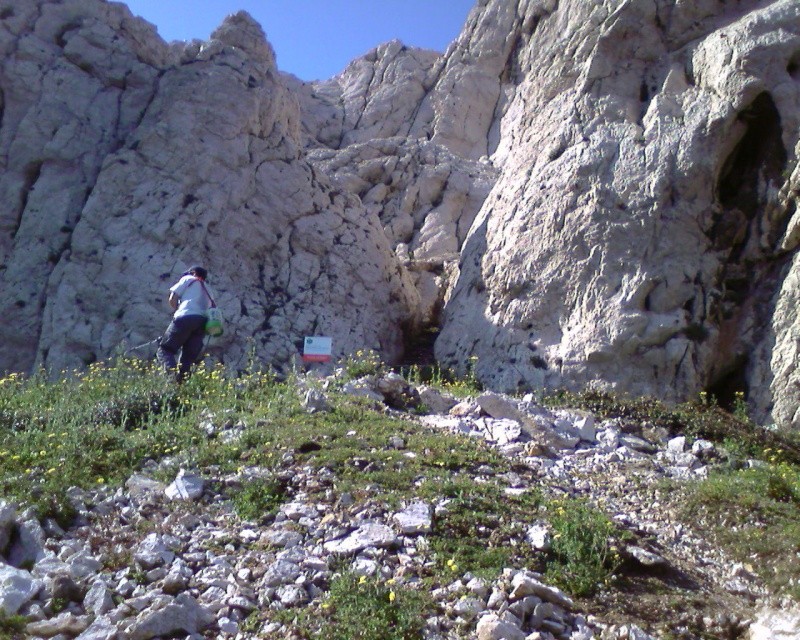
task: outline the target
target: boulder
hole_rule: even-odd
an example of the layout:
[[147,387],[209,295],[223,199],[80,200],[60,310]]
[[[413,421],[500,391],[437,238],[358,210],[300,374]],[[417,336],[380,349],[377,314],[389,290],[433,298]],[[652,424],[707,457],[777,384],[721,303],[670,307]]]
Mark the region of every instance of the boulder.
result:
[[0,564],[0,611],[6,615],[12,615],[17,613],[21,607],[34,598],[43,587],[43,582],[35,578],[27,571],[9,566],[4,564]]
[[783,610],[766,607],[757,612],[756,618],[749,628],[747,635],[747,640],[800,640],[800,611]]
[[172,500],[191,501],[197,500],[202,497],[205,484],[202,478],[197,474],[181,469],[178,473],[176,479],[166,488],[165,493],[168,498]]
[[352,555],[369,547],[386,548],[396,546],[398,542],[397,536],[390,527],[376,522],[369,522],[360,526],[354,531],[343,538],[325,542],[323,546],[327,552],[339,555]]
[[146,609],[134,620],[127,631],[131,640],[147,640],[159,636],[168,636],[180,632],[188,634],[195,634],[210,625],[214,619],[213,615],[188,594],[181,594],[159,608],[155,607]]
[[[306,335],[333,336],[334,358],[371,348],[388,364],[398,364],[407,345],[440,327],[434,350],[439,364],[497,391],[590,388],[683,401],[706,389],[730,404],[741,390],[755,421],[800,428],[797,306],[800,301],[800,145],[800,7],[795,0],[744,3],[630,2],[619,6],[581,0],[480,0],[456,40],[443,55],[389,41],[354,61],[336,78],[307,84],[280,71],[262,28],[245,11],[229,16],[207,41],[169,44],[121,3],[31,1],[12,8],[0,26],[0,167],[0,305],[6,328],[0,348],[0,370],[73,369],[150,339],[166,326],[165,291],[189,264],[206,264],[229,329],[208,350],[233,368],[244,366],[251,350],[278,369],[291,370]],[[580,440],[592,442],[591,427],[576,425]]]
[[405,507],[402,511],[398,512],[393,515],[393,520],[403,535],[410,535],[426,533],[430,533],[432,525],[432,511],[430,505],[421,501],[415,501]]

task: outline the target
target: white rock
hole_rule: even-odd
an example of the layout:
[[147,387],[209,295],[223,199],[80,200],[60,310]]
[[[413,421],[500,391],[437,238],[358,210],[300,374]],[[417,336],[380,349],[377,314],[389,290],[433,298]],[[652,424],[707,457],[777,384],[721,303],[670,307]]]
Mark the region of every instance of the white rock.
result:
[[757,612],[755,621],[751,625],[746,636],[747,640],[800,640],[800,610],[782,610],[766,607]]
[[549,526],[543,522],[536,522],[526,531],[526,539],[531,545],[535,549],[539,551],[546,551],[550,549],[551,545],[551,535]]
[[706,459],[714,454],[716,450],[715,445],[710,441],[702,439],[699,439],[692,442],[691,453],[701,459]]
[[272,529],[265,532],[261,535],[261,540],[267,544],[278,547],[289,548],[302,544],[303,539],[303,535],[296,531],[280,529]]
[[303,400],[303,407],[310,413],[317,413],[330,411],[331,407],[325,395],[321,391],[312,388],[307,391]]
[[[477,355],[477,378],[492,389],[592,387],[672,400],[693,398],[708,382],[706,372],[733,368],[740,344],[757,364],[747,366],[749,401],[766,413],[774,400],[773,420],[787,426],[800,420],[796,336],[800,262],[793,259],[784,279],[770,289],[778,305],[770,307],[771,336],[759,337],[748,323],[765,310],[757,302],[734,336],[695,303],[717,284],[721,270],[746,279],[749,258],[772,255],[773,249],[743,244],[756,225],[784,224],[792,218],[792,231],[774,228],[783,250],[796,250],[800,220],[785,193],[798,185],[798,171],[781,175],[777,168],[761,178],[754,170],[721,175],[718,168],[736,160],[738,151],[725,144],[732,130],[742,136],[772,126],[763,161],[773,152],[793,154],[798,142],[797,85],[786,91],[786,61],[795,56],[799,7],[788,1],[738,14],[719,4],[712,15],[728,24],[723,39],[715,22],[703,22],[701,4],[692,4],[671,26],[666,41],[658,36],[662,26],[656,4],[635,2],[601,14],[594,3],[572,0],[553,4],[487,2],[471,16],[468,26],[481,31],[481,36],[463,34],[465,48],[447,58],[441,79],[427,101],[434,113],[433,140],[472,155],[489,140],[485,152],[502,172],[464,243],[457,280],[446,303],[435,349],[438,361],[463,373]],[[525,65],[520,78],[509,86],[496,82],[511,34],[541,20],[561,25],[543,40],[540,33],[510,58]],[[665,42],[691,24],[695,26],[689,75]],[[487,115],[482,99],[470,98],[470,116],[442,122],[443,113],[457,112],[463,94],[476,91],[495,105],[495,115]],[[578,72],[565,84],[564,67],[548,64],[567,41],[576,53],[569,66]],[[659,59],[664,79],[641,93],[646,59]],[[739,210],[739,193],[764,185],[746,213]],[[753,110],[754,124],[740,127],[736,120]],[[780,210],[778,218],[761,217],[761,206]],[[763,34],[785,31],[792,35],[763,42]],[[735,311],[743,301],[728,298],[721,304]],[[445,86],[451,89],[446,108],[438,101]],[[735,57],[748,71],[741,73],[727,62]],[[631,238],[657,238],[656,244],[631,242]],[[568,112],[578,108],[580,125]],[[610,74],[627,65],[627,74]],[[719,127],[707,136],[710,121]]]
[[95,574],[103,568],[102,562],[85,550],[82,550],[67,558],[66,563],[69,568],[70,574],[77,580],[81,580]]
[[438,414],[445,414],[457,403],[454,398],[446,396],[438,389],[424,385],[419,385],[418,390],[420,401],[431,413]]
[[503,621],[495,614],[489,614],[480,618],[476,629],[478,640],[525,640],[526,635],[519,627]]
[[522,432],[522,425],[516,420],[508,419],[478,418],[474,422],[477,427],[485,434],[486,439],[495,443],[500,446],[506,445],[515,441],[519,438]]
[[134,474],[126,481],[125,486],[131,495],[137,497],[145,495],[148,493],[158,493],[162,492],[167,488],[164,484],[146,476],[138,474]]
[[115,640],[118,636],[117,626],[107,616],[102,616],[95,619],[86,630],[77,636],[76,640]]
[[686,451],[686,436],[679,436],[673,438],[668,441],[666,448],[668,453],[675,455],[682,454]]
[[662,567],[668,564],[666,560],[660,555],[635,545],[629,545],[625,547],[626,552],[644,566],[649,567]]
[[300,585],[293,584],[281,586],[277,590],[277,597],[283,605],[290,607],[306,604],[309,600],[308,594],[305,588]]
[[408,505],[401,511],[393,515],[392,518],[403,535],[411,535],[430,532],[432,525],[432,510],[430,505],[421,501],[415,501]]
[[304,518],[319,519],[319,512],[314,505],[302,502],[290,502],[282,505],[280,510],[288,519],[296,521]]
[[574,423],[574,425],[577,430],[581,440],[587,442],[592,443],[596,442],[596,428],[594,416],[588,413],[578,417]]
[[149,570],[159,566],[171,564],[175,556],[174,552],[166,545],[162,536],[155,533],[150,533],[140,544],[134,553],[134,560],[145,570]]
[[554,587],[545,584],[534,578],[523,573],[517,573],[512,580],[512,591],[509,597],[513,600],[517,600],[529,595],[535,595],[546,601],[568,610],[573,608],[574,604],[572,600],[560,590]]
[[356,553],[369,547],[385,548],[397,545],[398,541],[397,537],[390,527],[379,523],[369,522],[364,524],[344,538],[327,542],[323,546],[327,552],[340,555],[347,555]]
[[235,635],[239,633],[239,625],[235,622],[226,617],[221,617],[223,618],[218,619],[217,624],[221,633],[224,633],[230,635]]
[[486,609],[486,606],[482,600],[474,597],[464,597],[455,602],[452,607],[453,613],[458,616],[467,621],[469,621],[473,619]]
[[160,608],[146,609],[135,619],[127,632],[132,640],[147,640],[155,636],[166,636],[179,632],[194,634],[211,624],[214,619],[213,615],[188,594],[181,594],[173,599],[167,599],[165,605]]
[[199,475],[181,469],[176,478],[165,490],[166,496],[172,500],[192,501],[197,500],[203,495],[204,489],[204,481]]
[[356,397],[365,398],[377,402],[384,403],[384,396],[374,390],[366,383],[358,381],[351,381],[342,386],[342,393]]
[[0,563],[0,610],[7,615],[16,614],[22,606],[34,598],[39,592],[43,586],[43,582],[35,578],[27,571],[6,565]]
[[96,580],[87,593],[83,601],[83,605],[86,611],[98,617],[110,611],[114,608],[114,603],[111,590],[102,581]]
[[75,636],[80,634],[86,630],[90,622],[89,616],[76,616],[69,612],[65,612],[47,620],[38,621],[27,624],[25,630],[31,636],[53,637],[62,634],[69,636]]

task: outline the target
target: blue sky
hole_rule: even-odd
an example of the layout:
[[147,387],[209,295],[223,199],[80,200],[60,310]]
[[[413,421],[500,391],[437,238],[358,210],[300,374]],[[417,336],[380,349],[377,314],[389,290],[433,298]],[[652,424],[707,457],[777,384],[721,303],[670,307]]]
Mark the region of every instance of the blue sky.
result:
[[352,60],[380,44],[397,38],[407,45],[443,51],[458,34],[476,0],[124,0],[133,13],[142,17],[156,26],[162,38],[168,41],[199,39],[206,40],[227,15],[243,9],[260,23],[275,50],[279,69],[292,73],[304,80],[327,79],[338,73]]

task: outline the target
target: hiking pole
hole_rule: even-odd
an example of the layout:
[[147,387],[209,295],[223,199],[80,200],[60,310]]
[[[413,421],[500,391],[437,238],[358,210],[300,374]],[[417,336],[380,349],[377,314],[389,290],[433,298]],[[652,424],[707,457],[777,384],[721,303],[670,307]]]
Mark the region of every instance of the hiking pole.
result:
[[127,354],[132,352],[154,344],[160,341],[162,337],[158,335],[158,337],[150,341],[137,346],[132,347],[124,353]]

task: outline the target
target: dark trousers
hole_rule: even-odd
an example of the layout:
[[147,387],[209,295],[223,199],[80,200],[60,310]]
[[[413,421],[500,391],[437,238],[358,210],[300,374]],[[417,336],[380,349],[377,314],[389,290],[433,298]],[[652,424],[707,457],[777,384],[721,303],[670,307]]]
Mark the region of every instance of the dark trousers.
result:
[[187,377],[193,365],[200,356],[204,345],[205,333],[204,328],[206,320],[205,316],[189,315],[173,319],[162,338],[156,356],[168,372],[174,372],[176,368],[176,356],[180,350],[180,355],[177,367],[177,380],[181,381]]

